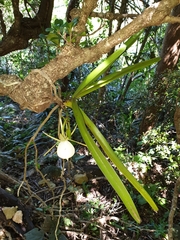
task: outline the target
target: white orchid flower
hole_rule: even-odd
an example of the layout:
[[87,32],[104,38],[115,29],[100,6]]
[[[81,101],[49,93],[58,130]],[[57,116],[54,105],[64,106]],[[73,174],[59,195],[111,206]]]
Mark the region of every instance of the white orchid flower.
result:
[[75,149],[73,145],[67,140],[62,140],[58,145],[57,150],[57,154],[60,158],[64,159],[68,159],[72,157],[75,153]]

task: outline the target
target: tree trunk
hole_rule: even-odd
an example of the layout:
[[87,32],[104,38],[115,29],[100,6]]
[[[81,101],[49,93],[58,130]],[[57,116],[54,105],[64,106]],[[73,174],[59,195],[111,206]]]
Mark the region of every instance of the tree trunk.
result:
[[[165,94],[168,86],[166,85],[166,81],[162,81],[165,80],[163,77],[168,71],[173,71],[176,66],[180,56],[180,26],[179,22],[174,24],[168,24],[166,31],[165,37],[164,38],[163,45],[161,53],[161,60],[158,64],[155,75],[156,86],[151,91],[148,98],[152,99],[153,104],[150,105],[145,111],[145,112],[140,128],[140,133],[142,134],[146,132],[154,127],[156,123],[158,118],[158,114],[160,111],[165,98]],[[179,5],[174,8],[173,12],[173,16],[180,16],[180,5]],[[177,123],[178,119],[177,116],[180,116],[180,110],[179,106],[176,110],[175,125],[176,126],[180,125],[180,123],[179,124]],[[180,136],[180,126],[179,126],[178,130]],[[155,96],[158,96],[154,102]]]
[[174,117],[174,122],[176,130],[176,134],[177,142],[178,143],[180,144],[180,107],[178,103],[177,103],[175,112]]

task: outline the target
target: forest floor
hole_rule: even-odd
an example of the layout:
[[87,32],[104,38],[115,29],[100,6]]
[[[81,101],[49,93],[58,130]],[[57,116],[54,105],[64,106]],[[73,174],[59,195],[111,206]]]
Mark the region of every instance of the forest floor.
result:
[[[77,239],[86,240],[117,240],[115,239],[138,240],[167,239],[168,218],[175,181],[175,177],[166,179],[163,173],[168,171],[168,161],[155,160],[149,169],[144,174],[141,166],[133,162],[129,162],[128,166],[131,171],[143,184],[148,190],[151,196],[157,200],[159,210],[156,214],[143,199],[122,176],[121,176],[135,203],[142,220],[142,224],[137,224],[131,217],[119,198],[99,169],[86,147],[80,145],[76,145],[76,153],[72,160],[68,162],[61,161],[57,156],[55,147],[51,149],[55,142],[53,139],[47,137],[43,132],[44,131],[50,135],[57,131],[57,121],[56,117],[52,117],[39,133],[36,138],[34,143],[30,144],[26,154],[25,153],[28,142],[48,113],[37,114],[20,110],[18,106],[5,98],[2,98],[0,108],[0,163],[1,167],[0,176],[0,182],[1,186],[0,191],[0,205],[1,209],[0,214],[0,239],[12,239],[16,240],[20,239],[35,240],[47,239],[54,240],[73,240]],[[180,215],[179,208],[180,204],[178,203],[175,222],[175,233],[178,232]],[[5,214],[4,209],[8,211],[9,217]],[[116,143],[118,136],[116,136]]]

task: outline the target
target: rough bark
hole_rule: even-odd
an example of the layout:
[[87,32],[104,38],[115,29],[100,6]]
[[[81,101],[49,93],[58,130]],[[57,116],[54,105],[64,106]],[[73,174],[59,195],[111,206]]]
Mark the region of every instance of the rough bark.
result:
[[7,33],[6,34],[5,28],[5,24],[3,20],[2,12],[0,12],[1,27],[3,30],[3,37],[1,41],[0,42],[0,56],[6,55],[6,54],[16,50],[23,49],[28,47],[28,42],[30,39],[34,39],[38,38],[39,34],[43,32],[46,28],[50,26],[51,19],[52,15],[53,5],[54,0],[42,0],[38,12],[34,18],[23,17],[23,16],[19,9],[19,1],[17,1],[13,0],[12,2],[13,6],[14,18],[15,19],[13,24]]
[[[154,80],[156,82],[154,88],[150,93],[149,96],[152,100],[153,104],[147,107],[140,128],[140,132],[141,134],[146,132],[151,129],[155,127],[158,117],[158,113],[160,112],[161,108],[164,103],[165,95],[168,86],[166,86],[166,81],[163,81],[163,76],[164,76],[175,68],[179,59],[180,55],[180,26],[179,22],[174,24],[168,24],[166,31],[165,37],[164,38],[163,45],[161,53],[161,61],[159,62],[157,66],[155,75]],[[178,17],[180,17],[180,5],[179,5],[174,8],[173,12],[173,16]],[[177,107],[176,115],[180,115],[177,111],[179,111]],[[155,101],[154,103],[153,99],[155,99],[155,94],[157,96]],[[177,119],[175,115],[175,123]],[[180,130],[180,125],[179,127],[179,132]],[[178,126],[176,123],[174,124]]]
[[[61,104],[60,100],[55,94],[53,90],[53,84],[57,79],[61,79],[77,67],[82,65],[84,63],[96,61],[104,54],[109,52],[113,47],[122,42],[134,34],[147,27],[152,26],[159,25],[166,22],[171,22],[171,10],[180,3],[180,0],[166,1],[168,0],[164,0],[154,4],[148,8],[140,15],[129,24],[106,39],[98,43],[97,45],[90,48],[86,48],[82,49],[75,45],[71,44],[66,44],[58,56],[41,69],[39,70],[32,70],[28,76],[22,81],[15,76],[4,75],[0,77],[0,91],[1,95],[7,95],[20,105],[22,109],[26,108],[36,112],[42,112],[54,102]],[[82,21],[84,24],[84,19],[87,19],[87,16],[91,12],[87,11],[82,12],[87,15],[81,17],[77,27],[82,28]],[[90,3],[91,9],[96,6],[97,1],[86,0],[86,5]],[[175,20],[180,22],[179,17]],[[174,17],[172,21],[175,21]]]

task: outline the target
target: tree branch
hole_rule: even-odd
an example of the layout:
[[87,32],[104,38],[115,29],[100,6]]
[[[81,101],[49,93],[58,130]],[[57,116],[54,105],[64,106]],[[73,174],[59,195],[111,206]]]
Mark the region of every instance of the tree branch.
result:
[[79,0],[70,0],[68,4],[68,6],[66,12],[66,16],[67,22],[71,22],[72,18],[71,20],[71,15],[70,14],[71,10],[75,8],[79,5]]
[[[96,45],[90,48],[86,48],[82,49],[70,44],[66,44],[60,53],[56,58],[52,60],[45,66],[40,70],[36,71],[36,70],[31,71],[29,75],[25,78],[23,82],[19,81],[16,85],[11,85],[11,92],[8,96],[16,102],[20,104],[21,108],[26,108],[36,112],[40,112],[43,111],[50,106],[53,102],[58,102],[53,93],[52,88],[53,84],[57,79],[61,79],[77,67],[85,63],[97,61],[102,55],[109,52],[116,45],[121,43],[127,39],[134,34],[145,28],[162,24],[165,20],[167,16],[170,16],[172,10],[175,6],[179,4],[179,0],[168,1],[166,0],[161,0],[160,2],[154,4],[148,8],[140,15],[136,18],[129,24],[106,39],[100,42]],[[3,95],[3,89],[1,84],[0,86],[1,90],[1,94]],[[17,76],[14,81],[15,83],[17,80]]]
[[2,11],[0,8],[0,17],[1,27],[2,35],[5,36],[6,34],[6,26],[4,22]]
[[81,33],[85,32],[86,30],[86,25],[88,18],[91,13],[97,6],[97,0],[84,0],[83,3],[82,10],[81,8],[80,14],[78,19],[78,23],[76,27],[75,26],[74,30],[77,34],[78,35],[80,36],[78,38],[77,36],[76,43],[78,44],[81,38]]
[[168,23],[166,22],[174,24],[175,23],[180,23],[180,17],[168,16],[166,17],[164,22],[165,22]]
[[22,16],[22,15],[19,10],[19,0],[13,0],[12,2],[13,10],[15,21],[16,23],[16,21],[19,22]]
[[53,0],[41,0],[41,2],[38,13],[37,14],[34,18],[31,18],[23,17],[19,10],[19,0],[14,0],[12,1],[13,5],[13,8],[15,20],[13,24],[10,29],[0,42],[0,56],[1,56],[5,55],[10,52],[28,47],[28,43],[29,39],[33,39],[38,38],[39,34],[43,32],[45,28],[49,27],[51,19],[53,7]]

